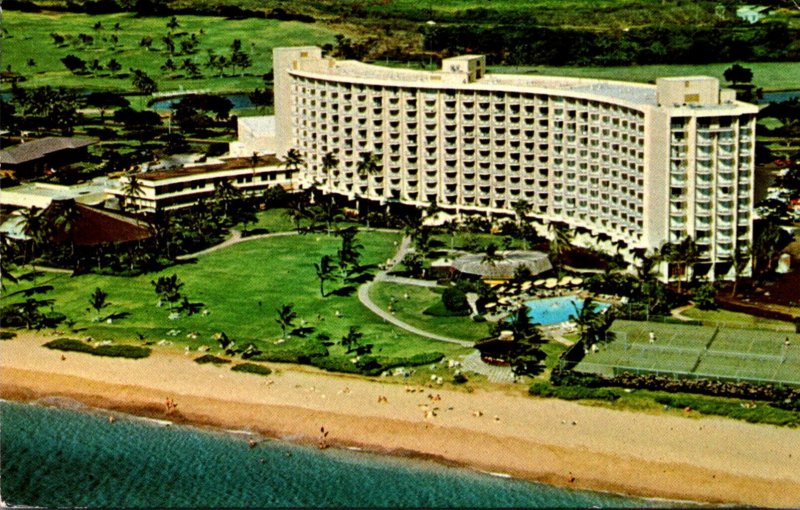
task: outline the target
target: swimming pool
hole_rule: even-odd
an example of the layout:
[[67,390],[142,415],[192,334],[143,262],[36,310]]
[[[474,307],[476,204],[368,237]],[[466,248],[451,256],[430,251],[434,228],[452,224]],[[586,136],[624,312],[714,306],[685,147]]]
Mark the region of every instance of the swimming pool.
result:
[[[575,306],[580,311],[583,305],[583,300],[575,296],[558,297],[533,300],[525,303],[529,308],[529,316],[534,323],[538,323],[542,325],[550,325],[565,322],[570,320],[570,315],[576,315]],[[610,307],[608,303],[594,302],[595,310],[604,310]]]

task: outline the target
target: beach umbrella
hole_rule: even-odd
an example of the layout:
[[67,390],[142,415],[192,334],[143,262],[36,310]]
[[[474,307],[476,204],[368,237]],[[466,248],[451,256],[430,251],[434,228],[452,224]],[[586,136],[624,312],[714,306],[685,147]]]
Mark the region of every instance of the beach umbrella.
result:
[[497,303],[491,302],[490,302],[485,305],[485,308],[490,309],[495,307]]
[[578,277],[574,277],[572,280],[572,284],[578,286],[576,285],[580,285],[584,282],[583,278]]
[[545,282],[545,287],[549,289],[555,288],[557,285],[558,281],[554,278],[548,278]]
[[538,279],[534,281],[533,285],[536,286],[540,286],[544,285],[545,281],[544,279]]
[[527,290],[532,286],[532,282],[528,281],[526,281],[521,285],[522,290]]
[[571,277],[567,276],[565,276],[560,279],[557,284],[559,286],[564,286],[569,285],[571,281]]

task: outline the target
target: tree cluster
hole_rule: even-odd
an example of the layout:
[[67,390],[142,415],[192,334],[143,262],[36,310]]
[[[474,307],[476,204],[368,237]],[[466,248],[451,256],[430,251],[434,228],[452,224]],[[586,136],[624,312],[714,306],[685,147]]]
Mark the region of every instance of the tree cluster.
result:
[[486,54],[490,64],[525,65],[611,65],[691,63],[700,64],[715,62],[774,60],[795,60],[800,58],[800,49],[785,42],[800,38],[800,31],[781,22],[743,26],[736,23],[725,23],[706,27],[671,25],[631,28],[626,31],[542,27],[521,22],[511,25],[452,24],[427,26],[423,29],[424,49],[432,51],[443,51],[451,54],[474,53]]

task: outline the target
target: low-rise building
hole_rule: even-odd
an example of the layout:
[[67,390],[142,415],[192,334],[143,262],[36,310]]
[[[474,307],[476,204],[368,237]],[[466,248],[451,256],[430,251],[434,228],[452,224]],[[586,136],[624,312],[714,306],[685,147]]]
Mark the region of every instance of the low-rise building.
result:
[[282,162],[273,156],[241,158],[230,158],[206,164],[189,165],[173,169],[151,171],[135,174],[140,189],[138,193],[126,192],[127,184],[130,180],[130,176],[123,176],[120,180],[121,187],[110,188],[106,191],[131,207],[148,212],[181,208],[191,206],[201,199],[210,196],[219,182],[226,181],[246,195],[260,195],[273,186],[280,186],[288,191],[294,188],[293,177],[297,170],[285,166]]
[[47,137],[41,139],[25,142],[13,147],[0,151],[0,172],[15,178],[23,178],[39,176],[56,171],[65,166],[84,160],[88,154],[88,147],[94,144],[96,140],[90,139],[66,137]]

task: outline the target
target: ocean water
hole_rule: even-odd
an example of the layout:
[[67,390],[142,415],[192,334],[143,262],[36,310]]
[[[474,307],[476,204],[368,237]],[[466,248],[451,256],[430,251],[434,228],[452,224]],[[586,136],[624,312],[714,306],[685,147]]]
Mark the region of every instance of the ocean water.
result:
[[165,426],[124,415],[111,425],[106,413],[0,401],[0,495],[5,504],[60,507],[474,507],[664,507],[666,502],[623,497],[611,494],[569,490],[523,481],[506,479],[461,468],[444,467],[431,461],[391,457],[334,448],[325,450],[269,439],[250,449],[245,436],[189,427]]

